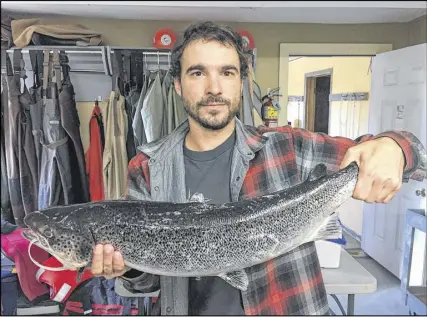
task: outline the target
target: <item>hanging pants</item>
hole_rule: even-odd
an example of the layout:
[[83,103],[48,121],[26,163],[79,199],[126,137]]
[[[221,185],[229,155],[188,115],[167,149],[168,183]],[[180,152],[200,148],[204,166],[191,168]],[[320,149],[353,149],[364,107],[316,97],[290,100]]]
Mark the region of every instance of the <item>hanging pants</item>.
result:
[[22,199],[24,203],[25,213],[28,214],[38,209],[38,184],[39,180],[38,171],[38,165],[32,131],[32,122],[30,112],[30,106],[32,102],[31,97],[26,86],[24,92],[19,98],[21,105],[21,117],[22,141],[23,152],[20,152],[26,155],[21,157],[19,161],[20,172],[27,171],[25,174],[31,177],[21,177],[21,187]]
[[51,64],[49,51],[45,51],[45,60],[48,64],[45,68],[44,72],[43,89],[45,91],[43,100],[44,104],[43,125],[42,150],[42,156],[40,180],[39,193],[39,209],[46,208],[50,206],[64,205],[73,204],[75,200],[72,185],[70,158],[67,142],[68,138],[61,124],[61,118],[57,96],[57,87],[55,82],[49,82],[50,77]]
[[[5,119],[4,110],[8,103],[7,89],[1,93],[1,122],[0,126],[1,130],[1,219],[9,222],[13,224],[15,223],[14,217],[12,212],[10,199],[8,179],[7,172],[6,158],[5,147],[5,125],[4,127]],[[4,80],[4,85],[7,85],[6,80],[2,77],[2,81]]]
[[[68,142],[72,181],[72,185],[74,193],[74,203],[82,203],[90,201],[87,175],[86,176],[85,156],[80,134],[80,122],[76,106],[74,89],[69,77],[68,73],[64,73],[64,79],[62,83],[58,79],[59,99],[59,104],[61,116],[61,122],[62,126],[69,138]],[[58,59],[60,57],[54,53],[54,58]],[[63,68],[68,66],[68,64],[63,64]],[[55,67],[59,67],[58,63]]]
[[37,162],[37,167],[38,183],[40,180],[41,166],[42,146],[41,142],[42,132],[43,104],[41,95],[42,91],[42,87],[39,87],[35,89],[30,88],[30,95],[32,95],[32,103],[29,107],[31,122],[32,134]]
[[22,130],[20,125],[21,121],[21,105],[19,99],[20,93],[20,72],[13,73],[11,69],[10,57],[6,53],[6,61],[7,71],[6,82],[3,82],[4,92],[8,94],[8,103],[5,109],[4,125],[5,131],[5,145],[6,163],[9,189],[11,205],[15,224],[19,226],[24,226],[23,220],[25,216],[25,209],[21,191],[21,182],[28,185],[29,181],[21,178],[30,178],[28,174],[26,175],[27,170],[20,170],[19,160],[24,157],[22,143]]
[[30,106],[30,113],[33,137],[37,161],[37,166],[38,184],[40,180],[41,160],[42,147],[41,142],[42,125],[43,111],[42,88],[40,79],[43,75],[43,52],[30,50],[29,55],[30,53],[31,62],[33,70],[34,78],[34,86],[29,88],[29,93],[30,93],[32,102]]

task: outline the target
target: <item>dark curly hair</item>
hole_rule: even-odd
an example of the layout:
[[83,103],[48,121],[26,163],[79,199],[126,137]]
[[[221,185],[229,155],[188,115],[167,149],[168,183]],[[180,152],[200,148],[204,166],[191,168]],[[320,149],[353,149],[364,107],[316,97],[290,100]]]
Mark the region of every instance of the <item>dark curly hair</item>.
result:
[[226,45],[230,45],[234,47],[238,54],[240,62],[240,74],[242,79],[246,78],[248,73],[248,61],[245,54],[242,37],[230,27],[216,24],[210,21],[191,24],[185,31],[182,38],[177,42],[171,53],[171,67],[170,72],[173,77],[180,79],[181,73],[181,58],[184,50],[192,41],[201,39],[209,41],[215,41]]

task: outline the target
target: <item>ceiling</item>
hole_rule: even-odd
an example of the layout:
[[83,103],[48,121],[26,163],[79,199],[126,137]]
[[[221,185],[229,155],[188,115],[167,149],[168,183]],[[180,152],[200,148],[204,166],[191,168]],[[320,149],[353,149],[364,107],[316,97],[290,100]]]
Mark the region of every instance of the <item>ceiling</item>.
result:
[[326,23],[331,24],[377,23],[408,22],[426,14],[426,1],[296,1],[160,1],[90,1],[86,2],[74,1],[2,1],[2,12],[7,12],[16,18],[31,17],[49,17],[72,16],[98,18],[131,19],[136,20],[168,20],[183,21],[208,20],[230,22],[262,22],[285,23]]

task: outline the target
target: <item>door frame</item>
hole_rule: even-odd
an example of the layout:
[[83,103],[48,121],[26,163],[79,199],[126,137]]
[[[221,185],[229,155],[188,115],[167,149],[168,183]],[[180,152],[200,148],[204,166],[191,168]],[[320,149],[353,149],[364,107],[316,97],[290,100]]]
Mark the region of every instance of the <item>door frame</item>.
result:
[[[278,121],[279,126],[287,125],[288,86],[289,68],[289,57],[293,56],[373,56],[377,54],[393,50],[393,46],[391,43],[385,44],[376,43],[368,44],[356,44],[347,43],[343,44],[333,43],[280,43],[279,68],[279,80],[280,94],[279,101],[281,108],[279,112]],[[304,112],[303,118],[305,118],[305,110]]]
[[[332,91],[333,73],[333,68],[327,68],[329,69],[325,69],[317,71],[306,73],[305,72],[304,85],[304,107],[305,115],[303,118],[303,122],[302,126],[306,128],[306,124],[308,121],[308,106],[305,101],[309,100],[308,99],[308,90],[307,81],[311,79],[314,79],[320,77],[326,76],[330,76],[330,88],[329,93],[330,95]],[[328,134],[330,129],[331,107],[331,102],[329,102],[328,119]],[[313,125],[314,127],[314,122],[315,118],[313,120]]]

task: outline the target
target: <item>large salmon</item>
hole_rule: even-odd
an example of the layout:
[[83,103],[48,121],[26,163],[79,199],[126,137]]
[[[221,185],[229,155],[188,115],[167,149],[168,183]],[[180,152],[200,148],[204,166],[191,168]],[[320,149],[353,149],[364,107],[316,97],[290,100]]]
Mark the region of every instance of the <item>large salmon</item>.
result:
[[181,203],[129,200],[106,201],[54,207],[29,214],[23,220],[30,230],[24,231],[26,237],[61,261],[66,269],[80,269],[90,264],[93,248],[98,243],[109,243],[122,253],[126,266],[148,273],[171,276],[219,276],[240,289],[247,289],[247,277],[243,269],[279,256],[307,242],[330,237],[341,229],[334,212],[352,196],[358,175],[358,166],[354,162],[345,168],[330,175],[326,175],[326,166],[320,165],[316,166],[306,181],[296,186],[264,196],[220,205],[214,205],[202,200]]

